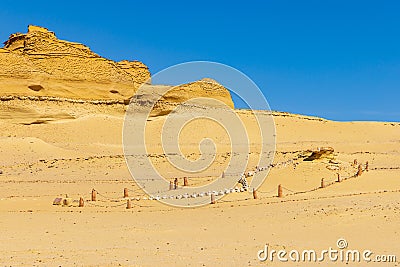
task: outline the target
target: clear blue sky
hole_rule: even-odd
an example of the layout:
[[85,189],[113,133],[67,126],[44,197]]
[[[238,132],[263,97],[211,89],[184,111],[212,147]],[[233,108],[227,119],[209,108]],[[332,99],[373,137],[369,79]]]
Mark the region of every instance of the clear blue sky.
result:
[[297,113],[315,115],[336,120],[375,120],[400,121],[400,1],[354,1],[346,0],[284,1],[184,1],[180,2],[164,1],[14,1],[2,1],[0,12],[0,39],[5,41],[12,32],[25,32],[28,24],[42,25],[54,31],[59,38],[83,43],[102,56],[118,61],[124,59],[138,59],[147,64],[152,74],[174,64],[195,60],[209,60],[223,63],[243,71],[262,89],[272,109]]

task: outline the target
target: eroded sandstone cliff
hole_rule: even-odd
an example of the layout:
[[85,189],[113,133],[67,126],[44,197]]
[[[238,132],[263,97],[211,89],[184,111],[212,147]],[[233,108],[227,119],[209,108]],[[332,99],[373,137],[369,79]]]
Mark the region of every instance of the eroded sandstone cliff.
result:
[[[156,95],[162,96],[153,108],[152,115],[158,116],[167,114],[176,108],[179,104],[194,98],[204,98],[199,104],[206,106],[216,106],[213,102],[206,99],[217,100],[234,109],[234,106],[229,91],[212,79],[205,79],[186,84],[175,86],[151,85],[150,74],[147,66],[141,62],[124,60],[119,63],[99,56],[83,44],[60,40],[56,36],[54,32],[42,27],[29,25],[27,34],[20,33],[12,34],[0,50],[0,101],[23,100],[27,98],[31,101],[55,101],[81,104],[85,103],[92,104],[127,104],[132,97],[145,105]],[[146,90],[137,96],[137,90],[142,84]]]
[[59,40],[54,33],[44,28],[36,26],[29,26],[26,34],[18,33],[12,34],[4,44],[4,48],[0,48],[0,95],[49,96],[67,98],[90,99],[126,99],[133,95],[136,89],[150,78],[148,67],[139,61],[128,61],[116,62],[101,57],[82,44]]

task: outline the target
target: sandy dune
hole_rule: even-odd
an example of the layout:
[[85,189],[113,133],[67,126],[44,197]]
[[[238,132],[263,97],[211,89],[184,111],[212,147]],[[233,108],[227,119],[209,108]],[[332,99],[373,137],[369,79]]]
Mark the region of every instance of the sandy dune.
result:
[[[399,235],[400,213],[400,124],[373,122],[334,122],[318,118],[282,113],[274,113],[277,135],[277,148],[273,168],[258,192],[259,199],[253,199],[251,192],[230,193],[216,204],[194,209],[173,208],[148,199],[133,181],[126,166],[122,148],[122,130],[125,108],[124,104],[102,105],[14,99],[0,102],[0,171],[0,204],[2,239],[0,246],[0,264],[6,266],[161,266],[271,266],[270,262],[258,262],[257,253],[267,242],[272,249],[323,249],[336,246],[337,238],[346,238],[351,249],[370,249],[379,254],[397,254],[397,262],[391,266],[398,266],[400,258]],[[182,151],[191,159],[199,158],[198,140],[211,134],[221,142],[215,163],[201,175],[187,175],[192,185],[208,182],[218,177],[229,159],[227,141],[224,132],[194,124],[182,133]],[[159,116],[148,122],[149,154],[154,165],[166,176],[171,178],[186,176],[168,165],[160,150],[158,130],[165,118]],[[252,131],[252,118],[248,111],[238,112],[248,129],[252,143],[248,170],[252,170],[257,162],[259,142]],[[303,157],[319,147],[334,147],[334,160],[324,159],[304,162]],[[67,195],[73,200],[71,207],[52,206],[53,199]],[[355,159],[364,165],[369,161],[369,169],[360,176],[351,178],[357,171],[357,165],[352,164]],[[123,197],[123,188],[129,188],[133,209],[126,209],[126,201]],[[93,187],[98,193],[96,203],[89,200]],[[284,197],[276,197],[278,184],[282,184]],[[283,263],[275,262],[271,265],[286,265],[305,266],[304,263]],[[84,197],[85,207],[77,208],[79,197]],[[342,178],[351,177],[340,183],[336,182],[338,172]],[[330,186],[320,189],[321,178]]]

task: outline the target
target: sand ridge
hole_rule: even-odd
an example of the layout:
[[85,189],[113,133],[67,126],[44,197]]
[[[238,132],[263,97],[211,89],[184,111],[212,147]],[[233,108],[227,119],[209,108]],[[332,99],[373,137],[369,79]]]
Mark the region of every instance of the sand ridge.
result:
[[[311,117],[281,113],[274,113],[277,130],[277,150],[273,167],[266,181],[258,190],[258,199],[254,200],[251,192],[237,192],[228,194],[215,205],[191,210],[168,207],[148,198],[133,181],[126,167],[122,151],[121,134],[124,111],[123,104],[100,105],[85,103],[58,104],[52,101],[17,100],[3,101],[8,105],[26,106],[48,114],[64,106],[60,111],[73,115],[73,119],[48,121],[41,124],[26,124],[15,118],[1,119],[1,193],[0,208],[5,241],[0,247],[2,264],[25,265],[72,265],[76,263],[92,266],[121,266],[186,265],[192,266],[221,264],[233,266],[260,265],[255,254],[267,242],[274,248],[305,248],[311,245],[317,249],[333,244],[343,235],[353,247],[370,247],[381,253],[400,253],[397,245],[399,216],[399,164],[400,148],[398,139],[400,128],[399,123],[359,122],[337,122]],[[188,177],[191,185],[217,177],[228,159],[226,147],[222,147],[214,167],[201,177]],[[184,174],[175,173],[165,162],[165,156],[156,143],[149,156],[160,170],[171,178],[178,177],[181,185]],[[334,160],[324,159],[307,162],[302,159],[313,150],[328,146],[334,148]],[[369,161],[369,172],[337,184],[337,172],[342,178],[354,175],[358,171],[353,159],[364,165]],[[66,193],[73,201],[71,207],[52,206],[55,197],[65,197]],[[183,136],[182,142],[193,157],[198,157],[197,145]],[[257,153],[255,140],[250,156],[249,171],[254,170]],[[122,188],[128,188],[133,208],[127,211]],[[203,136],[208,131],[187,128],[187,137]],[[251,124],[251,114],[239,109],[238,113],[245,123]],[[156,129],[165,120],[163,116],[149,122],[149,127]],[[90,202],[92,188],[98,191],[97,202]],[[276,198],[279,183],[283,186],[284,198]],[[85,207],[77,208],[79,197],[84,197]],[[24,121],[29,121],[29,117],[36,118],[36,113],[26,113]],[[319,189],[322,177],[329,186]],[[363,234],[367,228],[370,235]],[[158,131],[149,131],[153,136]]]

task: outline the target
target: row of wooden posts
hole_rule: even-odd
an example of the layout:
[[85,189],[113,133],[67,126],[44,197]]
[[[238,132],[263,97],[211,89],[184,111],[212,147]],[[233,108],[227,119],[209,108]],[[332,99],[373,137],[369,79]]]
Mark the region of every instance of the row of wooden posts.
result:
[[[363,172],[363,170],[361,163],[360,165],[359,163],[357,173],[354,175],[357,177],[361,176]],[[281,184],[279,184],[278,187],[278,192],[277,196],[279,197],[283,197],[283,192]],[[320,188],[325,188],[326,186],[324,178],[322,178]],[[257,191],[253,188],[253,197],[254,199],[258,199]],[[342,180],[341,177],[339,173],[337,173],[337,182],[339,182],[339,184]],[[369,165],[368,160],[365,165],[365,169],[364,170],[367,171],[369,170]],[[357,160],[354,160],[354,164],[356,165],[357,164]],[[211,204],[213,204],[216,202],[213,203],[213,199],[211,199]]]
[[[277,197],[279,197],[279,198],[283,197],[283,191],[282,186],[280,183],[278,186]],[[254,199],[258,199],[258,195],[256,190],[254,187],[252,193],[253,193],[253,197]],[[213,203],[212,203],[210,204],[215,204]]]
[[[356,159],[355,159],[353,163],[355,165],[359,164],[358,165],[358,169],[356,174],[354,175],[357,177],[362,175],[363,171],[362,165],[358,163]],[[170,190],[172,190],[177,189],[178,185],[178,178],[175,178],[174,181],[170,181]],[[283,198],[283,191],[282,186],[280,183],[278,186],[277,197],[281,198],[282,196]],[[97,191],[94,189],[92,189],[91,196],[91,201],[96,201],[97,197]],[[123,195],[124,199],[129,197],[128,188],[124,188]],[[254,200],[255,199],[258,199],[258,195],[256,189],[253,188],[253,192],[252,190]],[[212,204],[216,204],[215,195],[211,194],[211,198],[210,203]],[[131,201],[130,199],[127,199],[127,204],[126,209],[130,209],[132,208]],[[320,188],[325,188],[326,184],[324,178],[322,178]],[[82,197],[81,197],[79,201],[79,207],[83,207],[84,205],[84,201]],[[184,186],[188,186],[188,178],[184,176]],[[369,167],[369,165],[368,160],[365,165],[365,171],[368,171]],[[342,180],[339,173],[337,175],[337,182],[341,182]]]
[[[176,178],[175,177],[174,182],[170,181],[170,190],[177,189],[178,185],[178,179]],[[97,191],[94,189],[92,189],[91,196],[91,201],[95,202],[97,199]],[[123,194],[123,198],[127,198],[129,197],[128,188],[124,188]],[[82,197],[80,197],[79,203],[79,207],[84,207],[84,201]],[[129,198],[127,201],[127,207],[125,208],[130,209],[131,207],[131,201]],[[184,177],[184,186],[188,186],[188,178],[186,177]]]
[[[94,189],[92,189],[91,196],[91,201],[95,202],[97,199],[97,191]],[[127,198],[129,197],[128,188],[124,188],[123,193],[123,197],[126,198]],[[84,201],[82,197],[80,197],[79,203],[79,207],[83,207],[84,205]],[[127,209],[128,207],[129,206],[130,209],[131,205],[130,202],[129,204],[128,206],[128,203],[127,204]],[[129,203],[130,201],[128,198],[128,201]]]
[[[172,190],[177,189],[178,187],[178,178],[175,178],[174,181],[170,181],[170,185],[169,189]],[[94,189],[92,189],[91,196],[91,201],[96,201],[97,197],[97,191]],[[129,197],[128,188],[124,188],[123,195],[124,198],[128,198]],[[84,202],[82,196],[79,201],[79,207],[83,207],[84,206]],[[188,186],[189,185],[187,177],[184,177],[184,186]],[[131,204],[127,205],[127,209],[129,207],[130,209]],[[127,201],[130,202],[130,200]]]
[[[178,188],[178,178],[175,178],[174,181],[170,181],[169,188],[169,190],[174,190]],[[184,177],[184,181],[183,186],[189,186],[188,179],[187,177]]]

